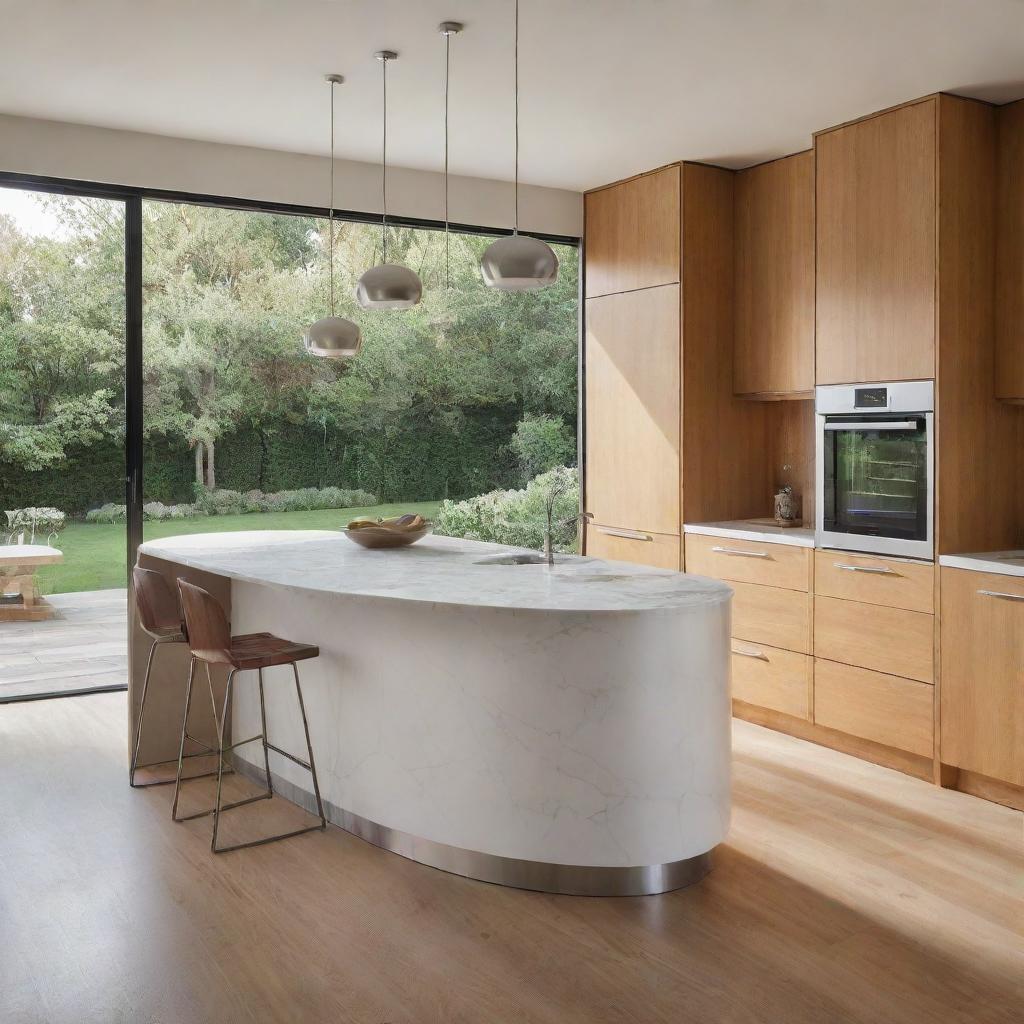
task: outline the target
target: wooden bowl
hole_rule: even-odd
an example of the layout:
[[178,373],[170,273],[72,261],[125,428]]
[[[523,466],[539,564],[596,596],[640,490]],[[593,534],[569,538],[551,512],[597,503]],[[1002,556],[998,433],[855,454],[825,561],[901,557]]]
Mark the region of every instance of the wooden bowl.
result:
[[428,521],[418,528],[410,531],[397,530],[384,527],[367,526],[353,531],[346,528],[342,531],[348,539],[366,548],[394,548],[408,546],[414,543],[431,532],[434,525]]

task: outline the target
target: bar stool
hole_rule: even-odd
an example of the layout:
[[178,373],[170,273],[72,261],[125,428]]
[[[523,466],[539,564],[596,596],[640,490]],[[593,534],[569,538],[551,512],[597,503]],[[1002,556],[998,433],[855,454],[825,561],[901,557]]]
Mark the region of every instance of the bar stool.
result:
[[[138,721],[133,746],[130,769],[130,784],[134,789],[175,783],[175,778],[161,779],[140,783],[136,781],[137,769],[175,763],[173,758],[139,766],[138,761],[151,674],[157,647],[173,644],[187,644],[186,628],[174,593],[162,574],[136,565],[132,571],[133,587],[141,627],[153,641],[148,655],[142,690]],[[200,751],[184,755],[185,758],[208,756],[217,752],[214,748],[190,736],[187,738],[202,747]],[[216,773],[211,771],[193,777],[210,777]],[[213,704],[213,691],[208,669],[211,700]],[[214,704],[214,713],[216,721],[216,708]]]
[[[232,636],[226,616],[220,604],[206,591],[180,578],[178,584],[192,656],[183,722],[172,816],[176,822],[213,814],[212,851],[218,853],[260,845],[326,828],[327,823],[322,803],[297,665],[298,661],[319,657],[319,647],[291,642],[267,633],[260,633]],[[203,662],[208,668],[212,664],[229,665],[222,712],[218,721],[218,777],[215,807],[179,818],[177,814],[187,723],[197,662]],[[218,847],[217,841],[221,812],[274,796],[269,765],[269,754],[272,750],[310,771],[320,823],[252,841]],[[263,673],[264,668],[285,665],[292,666],[296,693],[307,746],[309,763],[268,742]],[[257,796],[222,804],[222,783],[225,753],[257,740],[262,741],[267,790]],[[238,672],[257,670],[262,733],[225,746],[224,740],[233,682]]]

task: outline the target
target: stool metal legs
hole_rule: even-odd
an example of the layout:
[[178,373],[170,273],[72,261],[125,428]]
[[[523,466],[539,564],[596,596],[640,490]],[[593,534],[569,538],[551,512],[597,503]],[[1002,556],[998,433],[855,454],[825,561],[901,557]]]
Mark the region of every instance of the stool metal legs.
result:
[[[218,735],[218,748],[207,748],[209,753],[218,756],[218,767],[204,774],[182,778],[183,761],[192,755],[184,755],[184,747],[186,740],[198,741],[187,732],[197,660],[194,656],[191,660],[185,707],[182,722],[174,800],[172,806],[172,818],[176,821],[185,821],[207,816],[215,812],[215,807],[181,816],[177,813],[181,787],[181,783],[196,779],[217,776],[219,790],[222,774],[234,772],[232,768],[223,769],[223,751],[224,727],[234,670],[229,675],[225,691],[224,712],[223,716],[218,715],[209,664],[205,664],[210,700]],[[262,799],[267,799],[272,794],[268,792],[227,805],[225,809],[244,805]],[[232,745],[231,750],[242,743]]]
[[[226,726],[230,709],[233,686],[239,670],[233,668],[228,675],[221,714],[214,709],[218,733],[218,757],[216,801],[214,807],[179,817],[177,811],[185,739],[191,739],[186,730],[197,659],[192,658],[179,752],[178,770],[172,816],[177,821],[185,821],[213,814],[211,849],[215,854],[262,845],[314,831],[326,829],[327,823],[321,796],[297,665],[292,663],[296,694],[303,725],[308,757],[308,763],[268,741],[263,670],[257,670],[262,733],[256,736],[225,745]],[[221,813],[261,800],[273,798],[273,787],[269,764],[269,754],[271,750],[292,761],[311,773],[320,823],[251,841],[224,846],[217,845]],[[225,755],[239,747],[258,740],[262,741],[267,790],[255,796],[229,803],[223,803],[223,776],[232,770],[225,765]],[[213,701],[212,681],[209,693]]]
[[[162,644],[184,643],[184,639],[176,638],[157,637],[153,641],[148,655],[142,690],[139,713],[139,718],[133,744],[129,781],[132,788],[143,788],[166,785],[176,782],[176,779],[162,779],[143,782],[136,782],[136,770],[174,763],[172,759],[148,763],[143,765],[138,763],[149,686],[152,668],[157,647]],[[201,751],[185,755],[180,749],[178,759],[208,756],[217,752],[214,748],[191,737],[187,737],[204,748]],[[211,771],[195,778],[212,776],[215,772]]]

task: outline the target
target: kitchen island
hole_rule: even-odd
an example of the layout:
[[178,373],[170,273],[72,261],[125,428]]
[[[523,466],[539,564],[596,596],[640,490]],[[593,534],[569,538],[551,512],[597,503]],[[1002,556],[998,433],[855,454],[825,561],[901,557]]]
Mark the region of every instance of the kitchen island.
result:
[[[172,537],[142,544],[139,564],[210,586],[230,609],[233,633],[265,631],[320,646],[320,657],[301,666],[307,712],[328,819],[362,838],[417,861],[481,880],[553,892],[624,895],[663,892],[698,880],[709,868],[709,853],[727,833],[730,807],[729,586],[706,578],[595,558],[561,556],[556,565],[501,563],[515,548],[434,536],[401,550],[365,550],[335,531],[265,531]],[[271,741],[287,749],[303,750],[302,729],[291,688],[273,686],[274,668],[266,672]],[[185,660],[168,659],[162,675],[164,710],[148,743],[166,753],[180,726]],[[235,690],[232,723],[236,736],[260,732],[255,684],[243,676]],[[307,773],[272,754],[276,792],[312,808]],[[235,755],[252,759],[247,770],[262,769],[262,754],[255,744]],[[133,655],[132,690],[138,692],[141,658]]]

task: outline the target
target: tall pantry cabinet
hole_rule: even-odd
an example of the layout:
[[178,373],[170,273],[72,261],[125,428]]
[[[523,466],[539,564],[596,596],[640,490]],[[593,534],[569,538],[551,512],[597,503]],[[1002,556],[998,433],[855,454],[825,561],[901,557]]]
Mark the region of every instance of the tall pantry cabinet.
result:
[[682,568],[681,523],[763,515],[770,511],[774,481],[771,462],[762,453],[766,416],[761,403],[745,402],[733,396],[733,172],[719,168],[683,162],[590,192],[585,199],[585,402],[584,503],[594,517],[585,534],[588,554],[670,568]]

